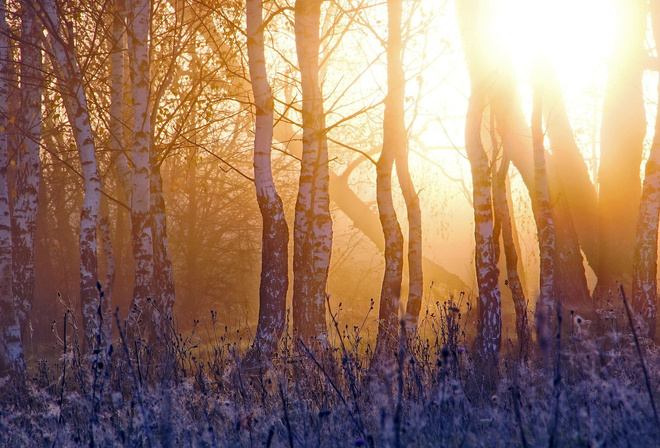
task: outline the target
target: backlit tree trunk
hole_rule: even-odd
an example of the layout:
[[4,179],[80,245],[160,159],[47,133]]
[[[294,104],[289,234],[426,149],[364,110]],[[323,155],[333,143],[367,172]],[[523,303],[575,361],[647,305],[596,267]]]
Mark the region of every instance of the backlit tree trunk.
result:
[[493,218],[491,200],[491,189],[489,161],[481,140],[481,127],[484,104],[482,95],[479,90],[479,86],[473,85],[466,118],[465,145],[472,172],[474,216],[475,220],[475,263],[479,294],[479,304],[477,348],[480,357],[487,369],[493,369],[497,364],[501,342],[501,297],[498,283],[499,271],[496,260],[493,237]]
[[383,148],[377,164],[377,201],[380,219],[385,241],[385,270],[381,290],[377,343],[375,351],[375,361],[381,361],[394,356],[398,340],[399,328],[398,319],[403,267],[403,237],[394,207],[392,195],[392,175],[393,165],[397,152],[403,151],[406,158],[406,135],[403,104],[405,87],[401,59],[401,12],[402,6],[400,0],[388,0],[388,28],[387,53],[388,90],[385,105],[383,125]]
[[150,92],[150,64],[148,50],[151,1],[147,0],[128,0],[128,39],[130,74],[133,98],[133,126],[132,157],[133,167],[131,203],[131,214],[133,250],[135,261],[135,281],[133,298],[127,324],[131,333],[139,332],[138,323],[142,322],[150,325],[154,325],[153,307],[149,300],[153,297],[154,253],[151,223],[150,165],[151,125],[149,104]]
[[[396,9],[390,13],[388,25],[390,34],[388,38],[388,84],[392,97],[392,114],[393,136],[397,176],[406,205],[408,224],[408,260],[409,290],[405,316],[405,321],[409,335],[415,335],[421,309],[424,285],[422,239],[422,216],[419,198],[410,174],[408,162],[408,141],[406,133],[404,104],[405,88],[405,77],[402,59],[401,16],[401,0],[388,1],[388,9]],[[384,123],[385,130],[389,127],[389,123]]]
[[286,297],[288,286],[288,227],[285,219],[282,201],[275,187],[271,165],[271,149],[273,133],[273,96],[267,76],[265,56],[263,10],[263,0],[247,0],[247,26],[248,60],[256,113],[254,152],[254,179],[258,203],[262,218],[262,259],[259,298],[259,318],[254,343],[247,355],[244,365],[249,369],[257,368],[259,359],[269,359],[273,355],[282,336],[286,321]]
[[12,234],[7,177],[8,156],[8,139],[7,134],[8,120],[9,82],[10,74],[8,29],[6,19],[6,2],[2,0],[0,4],[0,377],[10,374],[22,374],[25,370],[25,365],[21,337],[21,330],[17,317],[13,289],[12,256]]
[[97,227],[101,195],[101,186],[89,113],[80,70],[72,45],[67,45],[60,31],[59,21],[53,0],[43,0],[44,24],[48,30],[52,61],[60,81],[61,88],[66,90],[62,92],[63,100],[80,158],[84,184],[84,200],[82,209],[79,238],[80,262],[80,299],[86,347],[90,350],[98,345],[98,339],[100,332],[98,311],[99,307],[97,247]]
[[22,11],[21,24],[22,38],[20,42],[21,61],[20,65],[20,109],[17,116],[18,144],[16,155],[16,165],[15,196],[13,215],[13,260],[14,292],[17,303],[17,315],[22,328],[23,340],[27,341],[31,334],[31,308],[34,301],[35,281],[35,239],[38,198],[40,163],[39,149],[41,134],[42,74],[42,54],[40,46],[41,28],[36,18],[34,7],[30,2],[25,1],[20,3]]
[[319,81],[319,60],[320,40],[319,36],[321,0],[295,0],[295,30],[297,55],[301,74],[302,94],[303,150],[298,194],[296,203],[294,233],[294,272],[293,323],[295,336],[308,345],[315,340],[322,345],[327,342],[327,331],[325,317],[326,286],[331,253],[332,237],[332,222],[329,209],[329,175],[327,139],[325,133],[325,114],[323,108],[323,98]]
[[[654,338],[656,330],[657,318],[657,304],[658,296],[657,292],[658,222],[660,218],[660,101],[657,108],[653,143],[649,157],[646,164],[639,213],[633,265],[632,304],[634,310],[644,321],[648,337]],[[653,30],[656,48],[660,49],[660,2],[652,1],[651,6]],[[660,99],[660,81],[657,88]]]
[[534,89],[533,107],[531,127],[534,153],[536,194],[536,201],[537,209],[534,216],[536,221],[540,256],[540,285],[536,308],[537,326],[537,338],[542,352],[549,350],[554,327],[552,324],[554,316],[555,305],[554,282],[555,232],[548,190],[545,158],[544,137],[542,125],[542,93],[538,83]]
[[646,125],[642,83],[647,4],[644,0],[619,0],[617,17],[618,23],[614,32],[614,47],[610,62],[607,85],[604,99],[601,129],[601,154],[599,172],[599,231],[601,249],[597,285],[593,295],[598,299],[618,298],[618,283],[623,283],[627,288],[631,283],[636,226],[640,209],[641,184],[640,169]]
[[[505,257],[507,273],[507,282],[512,296],[516,317],[516,330],[519,348],[522,349],[527,343],[531,342],[526,298],[518,270],[518,257],[509,205],[507,195],[507,187],[506,183],[510,162],[504,155],[499,169],[493,168],[493,204],[495,228],[500,228]],[[493,128],[490,133],[496,133]],[[500,252],[496,250],[496,257]],[[497,237],[497,230],[494,237]]]

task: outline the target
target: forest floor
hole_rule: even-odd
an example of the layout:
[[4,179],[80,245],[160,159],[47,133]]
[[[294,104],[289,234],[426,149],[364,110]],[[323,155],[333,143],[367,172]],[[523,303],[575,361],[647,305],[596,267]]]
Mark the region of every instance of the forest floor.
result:
[[444,446],[488,447],[501,446],[659,446],[660,426],[655,408],[660,395],[660,350],[648,339],[637,343],[624,324],[626,317],[613,310],[590,332],[573,329],[558,336],[555,346],[544,356],[531,352],[523,356],[509,342],[496,367],[486,371],[467,342],[466,320],[445,305],[444,312],[424,319],[425,335],[412,340],[400,339],[398,352],[371,368],[372,351],[360,335],[360,328],[332,328],[336,335],[333,346],[324,350],[293,349],[294,341],[288,336],[267,370],[246,372],[240,362],[243,352],[238,342],[230,340],[231,331],[213,328],[211,341],[176,334],[158,349],[138,344],[130,348],[119,340],[110,355],[81,356],[75,341],[61,347],[60,358],[31,360],[26,388],[5,380],[0,386],[0,446],[172,447],[181,446],[257,447]]

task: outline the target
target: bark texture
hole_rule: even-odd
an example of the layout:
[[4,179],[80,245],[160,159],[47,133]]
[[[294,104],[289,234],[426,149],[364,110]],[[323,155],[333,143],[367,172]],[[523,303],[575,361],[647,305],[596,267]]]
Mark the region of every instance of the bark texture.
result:
[[127,0],[128,16],[128,40],[130,76],[133,98],[133,120],[132,159],[133,163],[131,205],[132,240],[135,263],[135,279],[133,299],[127,322],[127,327],[132,336],[136,336],[145,326],[152,328],[158,319],[154,314],[155,309],[150,302],[153,296],[154,252],[151,218],[150,170],[151,124],[149,104],[150,92],[150,65],[148,49],[151,6],[150,0]]
[[466,150],[471,167],[473,188],[473,199],[475,226],[475,263],[479,294],[479,305],[477,347],[478,353],[487,369],[496,367],[501,345],[501,298],[498,281],[499,274],[496,259],[493,236],[493,219],[491,197],[491,181],[489,161],[481,140],[481,128],[483,108],[483,97],[479,92],[480,86],[473,86],[466,118],[466,130],[465,134]]
[[[658,295],[657,291],[658,251],[658,224],[660,217],[660,102],[657,109],[653,143],[646,165],[641,197],[633,263],[632,305],[634,310],[644,323],[645,334],[650,338],[655,338],[657,322],[657,307]],[[660,3],[652,0],[651,5],[653,32],[656,48],[660,49]],[[660,96],[660,81],[657,88]]]
[[35,240],[40,168],[39,148],[41,135],[41,127],[42,81],[41,77],[42,55],[40,45],[41,27],[36,17],[34,5],[24,0],[22,4],[20,51],[21,55],[20,72],[20,107],[17,118],[18,135],[16,161],[15,197],[13,215],[13,260],[14,293],[16,298],[18,319],[23,331],[23,341],[31,337],[31,308],[34,301],[35,285]]
[[273,134],[273,100],[271,88],[267,76],[264,39],[263,0],[247,0],[247,26],[248,62],[256,112],[254,148],[254,177],[257,199],[262,219],[262,259],[259,298],[259,318],[254,343],[245,360],[244,366],[251,370],[257,368],[260,360],[267,360],[272,357],[282,336],[286,322],[286,297],[288,286],[288,245],[289,235],[282,201],[275,187],[271,165],[271,150]]
[[323,98],[319,81],[320,19],[321,0],[295,0],[295,30],[297,55],[301,74],[302,94],[303,149],[299,187],[295,211],[294,238],[294,267],[293,316],[294,335],[306,344],[318,343],[327,344],[327,331],[325,319],[326,286],[331,253],[332,237],[332,221],[329,208],[329,179],[328,152],[323,105]]
[[404,119],[404,88],[403,69],[401,61],[401,0],[387,0],[388,16],[387,64],[388,82],[388,89],[385,105],[383,125],[383,148],[377,164],[377,200],[379,215],[385,242],[385,269],[380,296],[378,332],[375,354],[375,361],[380,362],[393,357],[396,352],[399,332],[399,305],[403,272],[403,237],[394,207],[392,192],[392,172],[396,155],[406,147],[406,135]]
[[8,138],[7,134],[8,120],[9,82],[10,74],[8,29],[6,19],[6,1],[0,0],[0,7],[0,377],[7,375],[22,375],[25,370],[25,364],[21,336],[21,331],[17,317],[13,289],[12,252],[12,234],[7,176],[8,156]]

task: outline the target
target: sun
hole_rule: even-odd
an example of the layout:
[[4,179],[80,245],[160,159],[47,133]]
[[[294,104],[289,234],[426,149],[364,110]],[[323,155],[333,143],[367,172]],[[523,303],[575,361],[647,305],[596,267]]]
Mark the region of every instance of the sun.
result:
[[542,55],[552,64],[558,75],[562,86],[571,90],[585,87],[594,82],[594,77],[603,76],[603,72],[612,47],[612,31],[615,19],[614,0],[501,0],[494,20],[497,37],[510,52],[519,69],[528,68],[536,56]]

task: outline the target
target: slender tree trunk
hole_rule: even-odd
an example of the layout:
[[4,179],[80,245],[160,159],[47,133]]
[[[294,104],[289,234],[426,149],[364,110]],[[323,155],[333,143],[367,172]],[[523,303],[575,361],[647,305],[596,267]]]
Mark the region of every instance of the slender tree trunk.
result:
[[167,236],[167,221],[165,201],[163,193],[162,178],[160,170],[160,164],[152,150],[150,186],[154,259],[154,285],[153,285],[155,305],[166,320],[172,317],[175,295],[174,277]]
[[327,341],[327,330],[325,320],[326,287],[332,244],[332,222],[329,209],[329,175],[327,139],[325,133],[325,114],[323,108],[323,98],[319,81],[319,60],[320,40],[319,36],[321,0],[295,0],[295,29],[297,53],[301,74],[302,92],[303,150],[299,188],[296,205],[294,232],[294,277],[293,316],[294,333],[304,344],[318,343],[324,345]]
[[493,237],[493,218],[491,202],[491,189],[489,161],[481,140],[481,128],[483,108],[483,97],[479,92],[479,87],[473,85],[466,118],[466,150],[471,167],[473,187],[473,200],[475,223],[475,263],[479,293],[479,310],[477,344],[477,350],[485,367],[484,371],[495,368],[498,362],[501,343],[501,297],[498,283],[499,271],[496,260]]
[[[534,154],[537,210],[535,214],[538,236],[538,240],[540,255],[540,289],[536,307],[537,325],[537,338],[543,355],[547,355],[551,345],[551,339],[555,306],[554,281],[555,231],[548,190],[545,158],[544,137],[542,125],[542,92],[538,84],[534,89],[532,120],[531,126]],[[549,360],[549,355],[544,357]]]
[[[493,168],[493,192],[494,228],[499,230],[494,231],[495,238],[501,232],[507,272],[507,285],[511,292],[513,302],[516,315],[516,331],[521,354],[527,344],[531,342],[528,315],[527,302],[518,270],[518,258],[514,235],[511,215],[507,195],[507,187],[506,183],[510,162],[508,158],[504,155],[499,169]],[[491,135],[495,135],[495,130],[491,128]],[[497,256],[500,250],[495,250]]]
[[[658,222],[660,218],[660,101],[659,101],[656,114],[655,131],[652,148],[646,164],[638,219],[633,266],[632,301],[633,308],[643,321],[645,325],[645,331],[649,338],[655,338],[657,319],[657,307],[658,295],[657,291],[658,251]],[[654,37],[656,48],[660,49],[660,3],[656,0],[651,2],[651,11]],[[658,87],[658,97],[660,100],[660,81]]]
[[409,335],[415,335],[423,298],[423,286],[422,217],[420,203],[410,172],[408,162],[408,141],[406,132],[404,104],[405,90],[405,77],[402,60],[401,13],[401,0],[388,0],[389,17],[388,26],[388,95],[391,95],[391,104],[385,105],[392,109],[391,123],[384,123],[384,130],[393,125],[391,132],[395,155],[396,171],[406,206],[408,223],[408,258],[409,290],[406,308],[405,321]]
[[13,286],[12,257],[12,233],[7,176],[8,156],[8,139],[7,135],[8,119],[9,83],[10,73],[9,52],[10,48],[6,18],[6,1],[2,0],[0,4],[0,377],[10,374],[22,376],[25,371],[25,364],[21,336],[21,330],[16,313],[16,303],[14,299]]
[[259,318],[254,343],[245,360],[244,366],[250,369],[258,369],[260,360],[266,360],[272,357],[282,336],[286,321],[286,297],[288,286],[288,227],[285,219],[282,201],[275,187],[271,165],[271,151],[273,132],[273,97],[267,74],[265,55],[263,11],[263,0],[247,0],[247,24],[248,62],[256,112],[254,151],[254,178],[257,198],[262,218],[262,263],[259,296]]
[[646,26],[647,6],[645,0],[622,0],[617,3],[619,7],[618,23],[614,31],[615,37],[603,107],[601,130],[601,154],[599,172],[599,233],[601,249],[597,284],[594,293],[596,299],[618,298],[618,282],[628,287],[631,283],[636,226],[640,207],[641,186],[640,169],[646,125],[642,84],[643,60],[646,54],[644,44]]
[[80,299],[86,347],[89,351],[98,346],[98,338],[100,334],[100,321],[98,313],[99,305],[97,247],[97,227],[101,196],[101,186],[89,113],[81,75],[74,50],[72,45],[65,46],[60,30],[58,18],[53,0],[45,0],[43,4],[45,25],[49,33],[52,61],[60,80],[60,84],[68,89],[63,95],[63,99],[80,157],[85,191],[81,217],[79,240],[80,248]]
[[126,155],[124,140],[125,135],[124,130],[123,108],[125,64],[124,59],[126,32],[126,27],[123,20],[125,15],[124,0],[115,0],[116,9],[113,16],[112,27],[112,43],[110,58],[110,71],[111,83],[110,88],[109,127],[111,147],[115,161],[114,166],[124,193],[130,203],[132,186],[131,173]]
[[[330,194],[333,202],[351,221],[353,226],[360,231],[377,247],[379,251],[384,252],[385,246],[378,214],[373,211],[370,206],[359,198],[351,188],[346,173],[336,174],[334,170],[330,170]],[[432,282],[437,286],[442,287],[450,293],[463,291],[467,290],[467,286],[462,279],[423,255],[422,262],[426,280]],[[289,152],[298,157],[302,156],[301,141],[295,137],[290,124],[280,120],[275,127],[275,140],[286,144]]]
[[392,174],[394,161],[398,152],[403,151],[406,158],[406,133],[404,119],[404,92],[405,84],[401,59],[401,23],[402,5],[400,0],[387,0],[388,16],[387,62],[388,82],[388,91],[385,103],[383,126],[383,148],[377,164],[377,201],[380,219],[385,241],[385,270],[381,290],[377,344],[375,351],[375,361],[380,362],[393,357],[396,352],[399,332],[399,305],[403,272],[403,236],[395,211],[392,194]]
[[100,335],[101,339],[99,344],[101,349],[106,350],[112,340],[113,313],[112,300],[116,275],[116,271],[115,256],[113,248],[107,204],[102,204],[103,211],[100,216],[98,226],[102,248],[105,260],[105,280],[102,286],[102,291],[100,297],[100,302],[99,307],[101,315]]
[[154,258],[153,236],[151,225],[150,160],[151,134],[149,101],[150,95],[150,65],[148,49],[151,6],[150,0],[128,0],[128,34],[130,70],[133,98],[133,131],[132,154],[133,170],[131,204],[131,215],[133,247],[135,262],[135,279],[133,300],[127,322],[129,331],[134,337],[140,332],[139,323],[156,325],[153,306],[149,301],[153,296]]
[[42,55],[40,45],[41,28],[37,22],[34,6],[24,0],[21,4],[22,12],[21,22],[22,38],[20,44],[21,57],[20,70],[20,108],[17,119],[19,134],[18,146],[16,154],[17,162],[13,219],[14,294],[16,298],[18,319],[22,329],[24,342],[32,336],[31,309],[34,301],[35,281],[35,241],[40,165],[39,151],[41,132],[42,77]]

